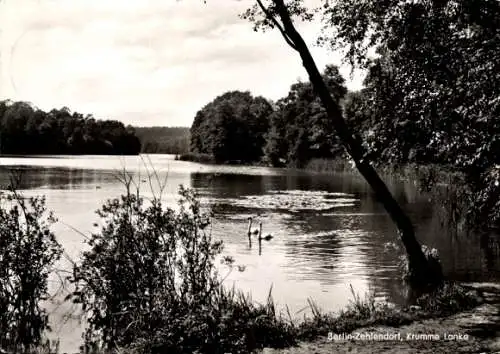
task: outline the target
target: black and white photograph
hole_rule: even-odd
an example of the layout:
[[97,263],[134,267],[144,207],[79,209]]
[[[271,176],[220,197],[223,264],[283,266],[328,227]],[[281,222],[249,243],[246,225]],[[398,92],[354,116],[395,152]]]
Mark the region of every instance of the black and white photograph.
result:
[[500,0],[0,0],[0,354],[149,354],[192,353],[205,354],[450,353],[500,353]]

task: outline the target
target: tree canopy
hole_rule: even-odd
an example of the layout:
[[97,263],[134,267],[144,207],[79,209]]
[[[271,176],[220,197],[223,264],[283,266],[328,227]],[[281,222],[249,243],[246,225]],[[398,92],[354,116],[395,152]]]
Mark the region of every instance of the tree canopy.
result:
[[125,127],[122,122],[111,120],[96,120],[93,116],[72,112],[66,107],[45,112],[26,102],[14,102],[6,100],[0,102],[0,150],[2,154],[117,154],[132,155],[140,153],[141,145],[132,127]]
[[[384,131],[387,138],[371,140],[372,145],[384,159],[419,163],[436,162],[453,164],[462,169],[483,169],[498,149],[500,101],[498,94],[500,82],[500,3],[496,1],[388,1],[382,2],[365,0],[336,3],[325,12],[331,42],[338,43],[341,39],[347,48],[348,58],[370,70],[365,82],[365,102],[370,108],[375,136]],[[376,45],[377,58],[366,58],[366,43]],[[345,16],[355,10],[361,6],[360,16],[348,21]],[[492,141],[485,146],[483,136],[487,132]]]
[[[270,128],[265,149],[267,159],[275,166],[283,162],[290,166],[302,167],[312,158],[331,158],[340,154],[342,149],[330,119],[316,94],[310,82],[298,82],[292,85],[287,96],[277,101],[275,111],[272,115]],[[323,77],[328,86],[332,96],[338,104],[347,92],[344,79],[340,74],[336,66],[330,65],[324,70]]]
[[[273,104],[261,97],[254,98],[247,92],[232,91],[219,96],[197,113],[191,128],[191,152],[213,155],[217,161],[255,162],[262,160],[275,166],[281,165],[303,167],[311,158],[334,158],[343,152],[330,120],[318,97],[314,92],[311,82],[299,82],[291,85],[288,95]],[[335,101],[339,104],[347,92],[344,79],[336,66],[330,65],[325,68],[323,76]]]
[[212,155],[219,162],[235,161],[246,162],[257,162],[262,157],[265,140],[264,136],[269,128],[269,117],[273,110],[270,102],[261,96],[253,97],[249,92],[231,91],[217,97],[197,112],[190,131],[191,135],[191,152]]
[[[492,226],[500,224],[500,189],[499,185],[500,149],[500,9],[500,2],[487,0],[396,1],[351,0],[333,3],[324,12],[325,27],[322,40],[333,47],[345,49],[348,61],[368,70],[364,90],[358,94],[358,100],[351,103],[346,113],[366,121],[365,145],[369,158],[376,162],[430,164],[447,165],[464,174],[472,191],[470,202],[481,217],[476,223]],[[376,49],[376,57],[368,57],[369,47]]]

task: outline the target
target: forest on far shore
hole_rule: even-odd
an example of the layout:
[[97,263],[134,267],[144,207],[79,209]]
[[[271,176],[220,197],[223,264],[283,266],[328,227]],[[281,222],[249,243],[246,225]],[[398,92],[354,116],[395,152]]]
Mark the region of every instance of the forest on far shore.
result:
[[97,119],[90,114],[84,114],[77,112],[72,112],[69,108],[65,107],[47,112],[39,109],[29,102],[4,100],[0,104],[0,154],[9,155],[36,155],[40,154],[61,155],[133,155],[144,153],[184,154],[189,151],[190,134],[189,127],[138,127],[126,126],[121,122],[114,120],[105,120]]
[[91,115],[86,115],[76,112],[71,112],[69,108],[65,107],[46,112],[27,102],[4,100],[0,102],[0,154],[12,155],[61,154],[78,155],[82,154],[91,155],[137,155],[141,150],[141,143],[133,128],[115,120],[102,120],[96,119]]
[[134,127],[135,133],[142,143],[141,153],[152,153],[175,154],[184,154],[189,151],[190,135],[190,127],[172,127],[155,126],[151,127]]

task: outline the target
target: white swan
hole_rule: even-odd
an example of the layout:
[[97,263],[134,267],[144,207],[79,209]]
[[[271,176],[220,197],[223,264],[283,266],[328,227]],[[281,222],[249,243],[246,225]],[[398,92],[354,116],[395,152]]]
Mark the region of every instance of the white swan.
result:
[[249,223],[248,228],[248,235],[255,235],[259,234],[259,230],[260,229],[256,228],[252,230],[251,228],[252,224],[252,217],[249,217],[248,219]]
[[262,222],[260,222],[259,225],[259,236],[258,238],[260,242],[263,238],[263,240],[268,241],[272,239],[274,235],[268,234],[266,236],[262,236]]

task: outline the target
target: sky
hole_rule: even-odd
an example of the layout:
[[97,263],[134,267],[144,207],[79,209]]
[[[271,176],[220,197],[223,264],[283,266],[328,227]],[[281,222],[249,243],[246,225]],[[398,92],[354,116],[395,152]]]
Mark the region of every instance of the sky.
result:
[[[290,86],[299,79],[306,80],[307,75],[301,64],[300,57],[285,42],[277,30],[262,33],[253,31],[252,24],[238,17],[254,0],[210,0],[205,4],[199,0],[0,0],[0,99],[29,101],[44,111],[65,106],[82,114],[92,114],[99,119],[114,119],[137,126],[190,126],[197,111],[217,96],[229,90],[249,90],[253,94],[276,100],[286,95]],[[296,23],[322,71],[326,64],[338,64],[349,89],[360,89],[363,73],[356,72],[352,77],[350,67],[342,65],[340,55],[313,45],[320,28],[318,23]]]

